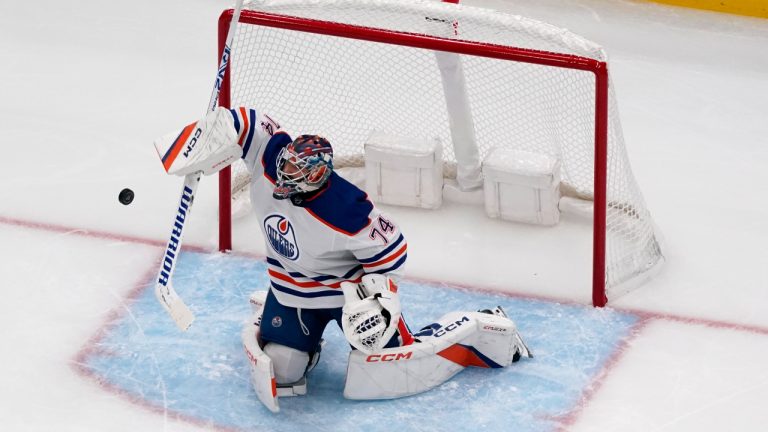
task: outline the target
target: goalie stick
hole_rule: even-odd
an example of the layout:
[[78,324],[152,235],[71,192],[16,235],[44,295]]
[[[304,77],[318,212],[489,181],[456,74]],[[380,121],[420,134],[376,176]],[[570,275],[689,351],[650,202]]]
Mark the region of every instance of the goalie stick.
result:
[[[174,289],[172,285],[172,277],[181,248],[181,244],[184,231],[185,223],[190,213],[194,198],[201,176],[201,172],[196,172],[185,176],[178,208],[173,223],[173,227],[158,274],[155,287],[155,294],[158,300],[174,321],[180,330],[185,331],[191,326],[195,316]],[[242,7],[243,0],[237,0],[219,65],[207,112],[213,111],[217,105],[221,87],[229,60],[236,27]]]

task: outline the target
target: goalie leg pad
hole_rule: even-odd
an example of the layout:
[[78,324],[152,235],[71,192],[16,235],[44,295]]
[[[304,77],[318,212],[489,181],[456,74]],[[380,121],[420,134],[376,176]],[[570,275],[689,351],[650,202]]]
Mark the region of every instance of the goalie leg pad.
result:
[[295,383],[304,377],[305,372],[310,361],[310,357],[308,353],[276,343],[267,343],[263,350],[265,354],[269,356],[272,361],[274,368],[275,376],[278,385]]
[[271,359],[262,350],[258,340],[258,334],[260,315],[254,315],[250,321],[244,326],[241,335],[243,346],[249,363],[251,383],[259,400],[272,412],[279,412],[279,405],[277,396],[277,386],[273,367]]
[[[516,326],[511,329],[513,342],[516,348],[516,352],[513,357],[513,362],[517,362],[520,358],[524,357],[533,358],[533,354],[528,347],[517,330]],[[501,306],[495,307],[497,308],[480,310],[479,312],[508,318],[507,314]]]
[[[316,366],[319,361],[322,347],[326,343],[322,339],[315,352],[311,353],[306,353],[287,347],[278,344],[270,343],[265,346],[264,350],[270,357],[273,363],[274,367],[277,385],[277,396],[281,397],[307,395],[307,376],[312,369]],[[295,379],[300,374],[299,378]]]
[[501,368],[511,364],[520,356],[517,331],[513,322],[506,317],[477,312],[452,312],[415,334],[418,343],[396,348],[383,349],[371,355],[356,350],[350,353],[344,396],[350,399],[388,399],[412,395],[429,390],[445,382],[465,367]]
[[277,397],[304,395],[307,391],[307,374],[317,363],[323,343],[322,336],[325,327],[330,320],[338,320],[341,315],[341,308],[321,309],[298,309],[282,305],[278,302],[273,293],[271,291],[255,293],[251,296],[250,303],[258,316],[255,320],[259,326],[259,338],[265,356],[269,358],[272,365],[277,384]]

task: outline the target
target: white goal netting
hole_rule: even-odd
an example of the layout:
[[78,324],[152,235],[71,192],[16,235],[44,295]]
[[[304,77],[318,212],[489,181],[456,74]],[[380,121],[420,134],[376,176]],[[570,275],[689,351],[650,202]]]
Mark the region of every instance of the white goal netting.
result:
[[[455,175],[456,162],[445,92],[434,50],[337,36],[318,33],[248,23],[248,10],[298,18],[309,27],[326,22],[347,24],[391,34],[395,43],[402,34],[466,42],[477,48],[477,55],[459,54],[478,152],[481,159],[494,147],[514,148],[558,157],[562,165],[562,190],[569,195],[592,201],[595,181],[595,74],[588,71],[490,58],[496,46],[532,49],[531,55],[565,54],[605,62],[607,58],[601,47],[566,30],[528,19],[473,7],[418,0],[260,0],[247,2],[237,31],[231,63],[231,106],[252,106],[274,117],[292,132],[311,132],[328,136],[334,146],[336,165],[362,165],[363,143],[373,130],[402,136],[441,137],[447,175]],[[613,89],[609,89],[606,251],[606,285],[608,292],[646,272],[663,260],[651,218],[634,178],[627,156]]]

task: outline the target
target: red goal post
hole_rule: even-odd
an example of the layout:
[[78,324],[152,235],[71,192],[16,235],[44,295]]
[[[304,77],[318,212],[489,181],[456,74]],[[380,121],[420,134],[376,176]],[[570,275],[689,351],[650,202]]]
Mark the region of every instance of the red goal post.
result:
[[[609,229],[606,222],[608,170],[609,134],[609,83],[608,66],[605,61],[577,55],[503,45],[459,38],[358,25],[284,14],[269,11],[244,9],[241,14],[238,28],[253,26],[363,41],[380,44],[395,45],[425,50],[447,52],[461,55],[589,72],[594,76],[594,105],[593,124],[594,130],[593,181],[590,199],[593,203],[593,240],[592,301],[595,306],[603,306],[607,303],[606,288],[606,240]],[[219,247],[221,251],[232,250],[231,196],[231,172],[228,168],[221,171],[219,177]],[[233,13],[232,9],[223,11],[219,20],[219,54],[223,48],[226,35]],[[231,75],[229,67],[223,80],[219,102],[220,106],[231,107]],[[240,40],[236,40],[233,50],[236,54],[243,48]],[[237,65],[238,60],[234,59],[233,64]]]

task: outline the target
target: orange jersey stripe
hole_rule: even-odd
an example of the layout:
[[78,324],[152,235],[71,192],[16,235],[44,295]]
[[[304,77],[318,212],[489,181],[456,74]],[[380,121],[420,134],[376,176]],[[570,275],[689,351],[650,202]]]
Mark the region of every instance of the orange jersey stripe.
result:
[[365,268],[376,267],[387,263],[392,261],[400,257],[407,249],[407,244],[404,244],[396,253],[382,260],[376,262],[362,265]]
[[183,128],[182,132],[177,139],[171,146],[172,150],[168,158],[164,162],[164,168],[168,171],[183,147],[184,144],[189,137],[196,126],[197,122],[195,122]]
[[269,268],[268,274],[272,277],[292,284],[304,288],[339,288],[341,283],[337,283],[330,285],[324,285],[320,283],[316,282],[301,282],[297,281],[289,276],[283,274],[275,271]]
[[340,288],[340,282],[335,283],[327,285],[317,282],[301,282],[297,281],[289,276],[278,272],[272,269],[269,269],[268,272],[269,275],[275,278],[292,284],[304,288],[331,288],[335,289]]
[[[306,288],[329,288],[336,289],[340,288],[341,282],[337,282],[332,284],[327,285],[317,282],[301,282],[297,281],[289,276],[278,272],[272,269],[268,269],[268,273],[270,276],[283,281],[288,282],[299,287]],[[363,278],[349,279],[348,282],[356,283],[360,283]]]
[[249,129],[248,115],[244,107],[240,107],[239,110],[242,116],[243,120],[243,129],[239,138],[238,139],[238,144],[242,147],[247,136]]

